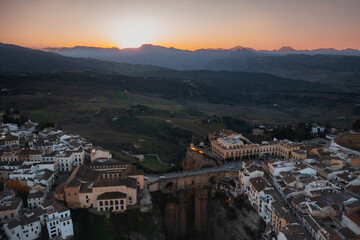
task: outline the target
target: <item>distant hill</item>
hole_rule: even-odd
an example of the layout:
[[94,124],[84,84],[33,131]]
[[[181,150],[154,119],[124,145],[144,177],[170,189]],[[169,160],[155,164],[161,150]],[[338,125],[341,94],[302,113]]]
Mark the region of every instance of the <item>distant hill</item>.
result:
[[262,72],[271,74],[290,79],[336,84],[345,88],[356,88],[360,90],[360,51],[355,49],[338,50],[334,49],[296,50],[289,46],[282,47],[279,50],[267,51],[262,50],[258,51],[247,47],[239,46],[229,49],[202,49],[191,51],[146,44],[138,48],[125,49],[111,48],[98,48],[82,47],[51,49],[47,49],[47,51],[53,51],[65,56],[87,58],[89,57],[98,59],[124,63],[139,64],[148,64],[176,70],[201,70]]
[[7,72],[48,72],[71,71],[92,71],[112,73],[110,72],[125,74],[129,74],[160,70],[163,68],[152,66],[146,66],[105,61],[100,61],[96,59],[89,59],[66,57],[56,53],[48,52],[26,48],[14,45],[0,43],[0,71]]
[[[137,49],[95,48],[81,47],[61,49],[55,51],[77,56],[79,57],[68,57],[56,53],[30,49],[8,44],[0,44],[0,71],[7,72],[43,72],[82,71],[90,71],[102,73],[118,73],[123,75],[191,79],[210,79],[216,76],[216,81],[247,77],[251,81],[265,75],[254,74],[249,76],[242,72],[267,73],[265,79],[270,80],[276,75],[287,81],[291,79],[329,84],[343,90],[360,91],[360,57],[352,56],[322,55],[289,54],[281,56],[271,55],[263,55],[256,53],[249,49],[237,46],[236,50],[212,49],[203,49],[195,51],[186,51],[173,48],[167,48],[159,46],[145,45]],[[125,57],[124,63],[115,62],[120,56]],[[88,54],[94,56],[89,59]],[[291,50],[287,47],[282,50]],[[241,72],[237,76],[236,72]]]

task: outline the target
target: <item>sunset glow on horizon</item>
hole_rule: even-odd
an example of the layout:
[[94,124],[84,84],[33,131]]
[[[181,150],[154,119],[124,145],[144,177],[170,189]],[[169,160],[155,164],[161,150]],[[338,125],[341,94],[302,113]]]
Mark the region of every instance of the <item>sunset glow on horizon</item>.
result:
[[338,49],[353,48],[360,49],[360,27],[360,1],[352,0],[255,0],[251,1],[241,0],[224,0],[172,1],[156,0],[150,1],[110,0],[98,1],[92,0],[64,1],[46,0],[18,0],[12,1],[0,0],[0,42],[35,48],[84,46],[130,48],[138,47],[144,44],[150,44],[192,50],[206,48],[231,48],[237,46],[249,47],[258,50],[270,50],[277,49],[283,46],[290,46],[296,49],[334,48]]

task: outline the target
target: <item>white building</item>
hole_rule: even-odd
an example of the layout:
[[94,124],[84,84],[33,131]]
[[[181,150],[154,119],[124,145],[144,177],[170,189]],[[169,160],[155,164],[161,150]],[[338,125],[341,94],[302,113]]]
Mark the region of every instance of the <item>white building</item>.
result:
[[44,201],[46,197],[46,193],[42,191],[31,190],[28,196],[28,198],[27,200],[29,209],[31,209],[39,207]]
[[73,223],[71,217],[70,210],[64,206],[60,204],[54,200],[49,200],[51,201],[44,202],[41,206],[45,211],[46,209],[46,216],[45,218],[46,224],[49,234],[50,239],[52,239],[60,237],[64,239],[68,238],[74,235],[73,228]]
[[6,234],[10,240],[31,240],[39,238],[41,234],[41,226],[40,221],[37,217],[33,215],[29,216],[24,215],[18,219],[14,218],[7,223],[4,224],[4,230]]
[[85,157],[85,153],[83,149],[78,149],[80,150],[69,151],[71,150],[61,151],[60,151],[55,155],[54,160],[58,162],[60,171],[71,172],[74,166],[83,165],[84,163]]
[[293,162],[285,161],[276,161],[269,164],[269,172],[272,177],[275,177],[280,175],[280,172],[289,172],[295,169],[296,168]]
[[308,196],[313,197],[320,196],[326,194],[335,193],[340,191],[336,190],[339,188],[335,186],[335,185],[328,181],[324,180],[318,180],[312,182],[306,186],[305,185],[304,193]]
[[324,133],[325,129],[325,127],[321,126],[315,124],[315,125],[312,126],[311,131],[312,134]]
[[93,161],[97,159],[111,159],[112,157],[112,156],[109,151],[104,149],[100,147],[97,147],[92,149],[90,155],[91,161]]
[[30,240],[39,238],[41,234],[41,226],[46,224],[47,229],[49,234],[49,239],[65,239],[69,238],[73,236],[73,225],[70,213],[70,210],[54,200],[50,200],[41,204],[39,207],[27,212],[19,218],[14,218],[5,224],[4,225],[4,230],[6,234],[10,240]]
[[261,167],[252,165],[246,168],[243,171],[239,172],[239,174],[240,190],[245,194],[247,194],[248,191],[250,186],[250,179],[258,177],[262,177],[264,176],[264,172],[263,172]]

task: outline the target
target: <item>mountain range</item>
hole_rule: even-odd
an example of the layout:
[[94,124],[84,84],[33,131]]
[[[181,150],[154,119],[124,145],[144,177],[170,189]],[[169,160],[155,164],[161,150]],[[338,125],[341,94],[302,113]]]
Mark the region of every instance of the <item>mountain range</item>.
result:
[[201,49],[193,51],[157,46],[147,44],[137,48],[120,49],[115,48],[76,47],[72,48],[47,48],[46,51],[55,52],[64,56],[82,58],[91,58],[122,63],[126,63],[158,66],[164,68],[183,71],[188,70],[234,71],[237,72],[242,71],[267,73],[290,79],[297,79],[315,82],[328,83],[332,83],[340,85],[344,85],[342,81],[346,81],[347,86],[359,85],[360,77],[360,51],[355,49],[346,49],[342,50],[330,49],[300,50],[294,50],[292,47],[286,46],[274,51],[260,50],[258,51],[250,48],[239,46],[229,49]]
[[[180,78],[190,78],[195,75],[199,76],[199,70],[206,71],[205,76],[212,76],[208,71],[219,72],[239,72],[265,73],[288,79],[301,80],[329,84],[343,89],[360,90],[360,57],[341,55],[354,50],[347,50],[340,51],[334,50],[337,54],[308,54],[300,53],[290,47],[284,47],[276,51],[263,52],[239,46],[231,49],[203,49],[192,51],[149,45],[144,45],[139,48],[127,49],[83,47],[48,49],[44,51],[31,49],[13,45],[0,43],[0,71],[15,72],[49,72],[72,71],[90,71],[106,73],[119,73],[125,75],[153,77]],[[312,53],[318,52],[326,50],[312,50]],[[296,54],[287,54],[290,52],[296,52]]]
[[59,54],[55,53],[31,49],[9,44],[0,43],[0,71],[7,72],[50,72],[73,71],[91,71],[109,73],[118,73],[126,75],[144,72],[161,70],[160,67],[141,65],[121,63],[106,61],[102,61],[95,59],[87,59],[63,56]]
[[[291,58],[299,58],[304,60],[303,55],[310,56],[322,55],[324,59],[335,59],[340,56],[360,56],[360,51],[355,49],[346,49],[342,50],[330,49],[300,50],[295,50],[288,46],[273,51],[261,50],[257,51],[250,48],[239,46],[229,49],[201,49],[193,51],[162,47],[149,44],[145,44],[138,48],[128,48],[124,49],[112,48],[107,48],[85,47],[79,46],[71,48],[46,48],[45,51],[54,52],[64,56],[82,58],[94,58],[100,60],[110,61],[124,63],[153,65],[176,70],[214,70],[237,71],[252,71],[267,72],[271,73],[270,69],[258,64],[254,64],[254,62],[260,62],[264,58],[269,58],[275,62],[280,59],[275,57],[285,57],[289,55],[297,55]],[[273,69],[273,65],[268,67]],[[222,66],[225,61],[226,65]]]

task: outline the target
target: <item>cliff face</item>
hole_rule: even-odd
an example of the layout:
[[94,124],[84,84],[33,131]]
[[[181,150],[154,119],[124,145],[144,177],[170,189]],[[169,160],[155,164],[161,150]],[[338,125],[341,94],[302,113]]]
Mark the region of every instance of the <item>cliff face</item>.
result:
[[[207,225],[203,232],[198,232],[195,226],[190,226],[188,221],[189,212],[187,205],[191,204],[188,199],[184,202],[180,201],[163,202],[163,222],[166,234],[166,239],[185,239],[189,240],[202,239],[218,240],[229,239],[234,240],[257,239],[261,239],[261,235],[265,229],[265,224],[248,202],[242,200],[236,199],[229,203],[227,203],[223,194],[221,197],[216,197],[208,200],[206,211]],[[195,203],[193,211],[196,211],[197,206]]]
[[208,207],[209,211],[208,220],[208,239],[212,240],[225,239],[237,240],[256,239],[261,239],[261,235],[265,230],[265,224],[255,211],[245,202],[238,204],[230,203],[228,207],[224,207],[219,200],[210,200]]
[[191,150],[188,150],[186,154],[185,160],[183,162],[183,170],[185,171],[198,170],[202,168],[209,167],[211,166],[212,167],[216,166],[216,162],[213,160],[208,158],[202,154],[199,153]]

